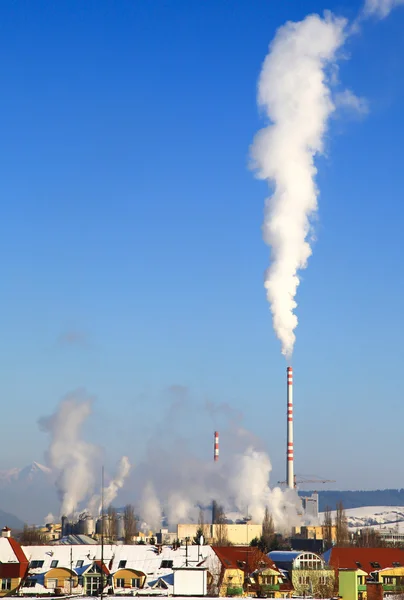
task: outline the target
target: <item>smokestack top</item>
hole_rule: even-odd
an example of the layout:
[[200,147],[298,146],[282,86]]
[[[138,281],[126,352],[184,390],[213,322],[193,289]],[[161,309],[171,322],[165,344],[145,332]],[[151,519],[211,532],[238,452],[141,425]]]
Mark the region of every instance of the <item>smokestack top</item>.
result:
[[216,431],[214,433],[214,462],[217,462],[219,458],[219,433],[220,432]]
[[288,385],[293,385],[293,371],[292,367],[287,367],[287,381]]

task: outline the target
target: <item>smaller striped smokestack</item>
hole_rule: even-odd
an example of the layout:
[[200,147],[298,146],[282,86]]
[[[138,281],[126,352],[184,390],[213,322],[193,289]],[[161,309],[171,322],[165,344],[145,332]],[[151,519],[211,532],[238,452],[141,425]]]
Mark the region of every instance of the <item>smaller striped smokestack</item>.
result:
[[287,486],[292,489],[294,488],[294,456],[293,433],[293,371],[292,367],[287,367],[287,457],[286,478]]
[[219,459],[219,434],[216,430],[214,433],[214,462],[217,462]]

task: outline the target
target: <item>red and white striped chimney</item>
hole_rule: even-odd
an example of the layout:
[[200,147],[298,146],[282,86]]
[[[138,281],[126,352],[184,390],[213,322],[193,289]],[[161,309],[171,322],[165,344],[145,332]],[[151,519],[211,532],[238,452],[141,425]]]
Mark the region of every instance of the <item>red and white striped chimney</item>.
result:
[[287,367],[287,459],[286,478],[287,486],[292,489],[294,488],[294,457],[293,434],[293,371],[292,367]]
[[214,434],[214,460],[216,463],[219,459],[219,432],[215,431]]

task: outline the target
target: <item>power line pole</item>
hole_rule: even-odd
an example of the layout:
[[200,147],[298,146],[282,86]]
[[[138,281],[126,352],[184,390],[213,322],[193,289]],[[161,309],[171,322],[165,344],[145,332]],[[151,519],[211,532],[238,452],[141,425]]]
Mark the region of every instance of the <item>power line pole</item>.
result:
[[103,599],[104,585],[104,570],[103,572],[104,564],[104,466],[102,466],[102,471],[101,494],[101,587],[100,596],[101,600]]

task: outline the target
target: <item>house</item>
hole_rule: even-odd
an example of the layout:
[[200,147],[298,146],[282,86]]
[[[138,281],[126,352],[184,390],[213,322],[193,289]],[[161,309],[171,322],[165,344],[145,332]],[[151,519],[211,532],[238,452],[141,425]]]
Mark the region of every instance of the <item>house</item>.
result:
[[334,547],[323,555],[329,565],[338,571],[340,595],[344,598],[351,598],[357,588],[359,600],[369,598],[369,593],[374,595],[379,587],[374,584],[379,584],[383,594],[399,594],[404,592],[404,550],[397,548],[370,548],[348,547],[344,548]]
[[25,577],[28,569],[28,561],[20,544],[15,540],[9,536],[9,530],[6,530],[0,539],[0,596],[7,596],[16,592],[20,587],[21,583]]
[[343,600],[363,600],[366,596],[367,586],[366,588],[367,573],[361,569],[356,568],[354,569],[339,569],[338,574],[338,596]]
[[243,546],[212,546],[217,560],[218,569],[210,566],[209,571],[208,593],[217,594],[221,596],[242,596],[245,592],[249,595],[256,595],[265,590],[266,595],[275,595],[271,597],[282,597],[274,593],[281,591],[278,586],[283,582],[281,574],[270,558],[255,547]]
[[103,577],[105,592],[129,595],[144,593],[157,593],[158,589],[168,591],[172,590],[174,569],[187,565],[206,567],[205,562],[213,552],[209,546],[191,546],[177,548],[140,545],[104,544],[102,564],[101,559],[101,545],[62,544],[43,546],[27,546],[23,547],[29,563],[27,576],[22,585],[23,595],[54,595],[58,594],[89,595],[99,592]]
[[327,565],[323,559],[318,555],[312,552],[296,551],[272,551],[268,555],[279,570],[287,573],[296,595],[302,596],[309,595],[321,597],[332,596],[334,592],[335,580],[335,573],[334,569]]
[[329,565],[335,569],[362,569],[368,574],[383,569],[395,567],[399,567],[404,564],[404,549],[383,547],[373,548],[363,548],[351,546],[352,547],[333,547],[323,555],[324,559]]

